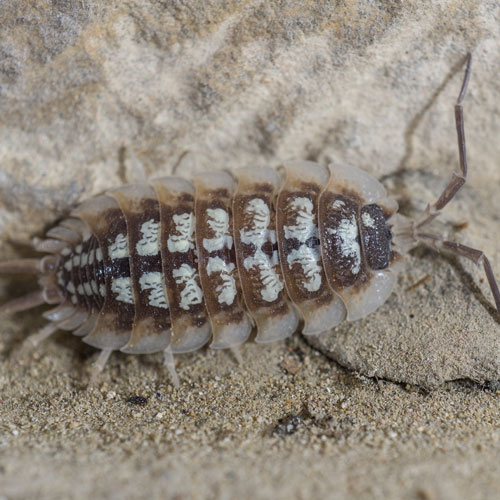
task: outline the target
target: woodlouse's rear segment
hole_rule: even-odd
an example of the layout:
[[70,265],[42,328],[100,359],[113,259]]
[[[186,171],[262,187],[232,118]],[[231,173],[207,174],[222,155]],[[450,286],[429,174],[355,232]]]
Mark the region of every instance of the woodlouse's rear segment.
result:
[[127,185],[82,203],[56,227],[47,232],[47,239],[35,242],[35,249],[49,254],[40,260],[30,259],[0,263],[0,272],[38,272],[41,290],[2,305],[0,313],[21,311],[43,303],[59,304],[43,315],[51,322],[27,341],[33,346],[59,329],[68,330],[102,351],[95,367],[101,369],[112,350],[136,354],[162,351],[175,382],[172,354],[194,351],[209,342],[212,349],[234,348],[248,339],[255,324],[257,342],[269,342],[291,336],[302,319],[304,335],[320,334],[346,320],[358,320],[378,308],[391,294],[402,255],[419,241],[482,263],[497,307],[500,312],[500,293],[488,260],[481,251],[451,242],[421,230],[434,219],[465,182],[467,170],[461,101],[464,97],[470,71],[470,58],[456,108],[461,175],[455,174],[437,201],[428,207],[420,220],[410,221],[396,214],[397,206],[378,181],[358,168],[336,165],[328,169],[316,163],[299,161],[286,163],[279,174],[271,168],[259,167],[199,174],[191,182],[171,176],[142,185]]

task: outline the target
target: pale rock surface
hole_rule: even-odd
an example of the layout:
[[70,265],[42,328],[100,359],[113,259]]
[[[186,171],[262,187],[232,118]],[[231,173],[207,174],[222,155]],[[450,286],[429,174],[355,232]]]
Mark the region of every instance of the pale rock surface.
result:
[[[417,2],[244,2],[104,2],[80,1],[4,2],[0,10],[0,218],[4,257],[15,253],[6,241],[39,233],[80,200],[128,180],[136,180],[142,168],[148,177],[176,172],[187,176],[193,170],[228,168],[257,164],[279,165],[281,161],[294,158],[357,165],[383,179],[392,194],[400,198],[406,213],[414,213],[437,195],[458,164],[452,105],[460,87],[466,51],[474,53],[473,71],[465,111],[470,164],[470,183],[447,211],[446,224],[470,221],[459,238],[487,251],[498,277],[500,273],[499,215],[500,97],[500,6],[497,1]],[[395,293],[382,309],[363,321],[344,325],[312,343],[343,365],[369,375],[431,387],[456,377],[481,381],[500,379],[500,328],[480,269],[429,253],[417,252],[408,259]],[[427,274],[433,277],[412,291],[407,288]]]

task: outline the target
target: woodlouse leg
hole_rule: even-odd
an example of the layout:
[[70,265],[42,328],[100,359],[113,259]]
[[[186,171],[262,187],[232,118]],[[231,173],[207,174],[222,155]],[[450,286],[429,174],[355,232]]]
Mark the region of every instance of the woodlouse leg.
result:
[[99,354],[96,360],[92,365],[91,368],[90,380],[90,384],[94,383],[99,375],[103,370],[108,359],[112,352],[112,349],[103,349]]
[[437,201],[432,205],[427,205],[421,220],[415,223],[415,229],[419,229],[426,225],[436,218],[440,212],[453,198],[465,183],[467,176],[467,168],[466,145],[464,127],[463,109],[462,102],[465,97],[470,76],[471,70],[471,54],[469,53],[467,57],[467,63],[464,78],[460,92],[455,105],[455,116],[457,135],[459,154],[460,174],[453,173],[452,178],[441,194]]
[[38,306],[46,303],[45,298],[45,293],[41,290],[37,290],[39,291],[32,292],[19,298],[14,299],[0,306],[0,315],[5,314],[10,314],[27,310]]
[[46,325],[40,330],[36,333],[30,336],[26,339],[24,341],[18,352],[16,353],[15,357],[18,361],[22,362],[28,358],[29,354],[38,347],[38,345],[53,334],[58,330],[58,326],[56,322],[51,322]]
[[148,184],[148,176],[144,165],[137,157],[131,147],[126,148],[124,149],[125,178],[126,182],[132,184]]
[[164,355],[164,364],[168,371],[171,377],[173,383],[175,387],[179,387],[180,384],[178,376],[175,369],[175,363],[173,354],[171,350],[167,348],[163,351]]
[[238,346],[234,347],[232,347],[230,348],[232,353],[236,360],[239,365],[242,365],[243,363],[243,358],[240,350]]
[[485,254],[480,250],[469,247],[455,242],[443,240],[441,237],[428,233],[417,233],[416,237],[421,241],[438,250],[442,249],[471,260],[477,264],[482,264],[491,290],[493,295],[497,311],[500,315],[500,291],[490,263]]
[[0,273],[5,274],[36,274],[40,273],[41,269],[41,259],[27,258],[25,259],[17,259],[5,261],[0,263]]

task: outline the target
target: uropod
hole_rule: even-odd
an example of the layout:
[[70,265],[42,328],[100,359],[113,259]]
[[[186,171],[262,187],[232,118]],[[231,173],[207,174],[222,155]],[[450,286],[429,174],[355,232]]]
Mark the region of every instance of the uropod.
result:
[[67,330],[101,351],[94,365],[94,374],[100,373],[113,350],[134,354],[162,352],[174,383],[178,383],[172,355],[196,350],[208,343],[214,349],[231,348],[238,356],[237,347],[248,339],[255,328],[255,341],[264,343],[292,336],[302,321],[304,335],[319,335],[346,320],[352,321],[363,318],[384,303],[392,291],[405,252],[420,243],[464,257],[482,265],[499,313],[500,293],[490,263],[482,251],[447,240],[426,230],[429,223],[434,220],[466,182],[467,164],[462,104],[469,80],[471,59],[469,55],[462,85],[455,107],[460,173],[455,173],[437,200],[413,221],[397,213],[398,206],[376,179],[357,167],[334,164],[328,168],[317,163],[302,161],[285,162],[279,173],[268,167],[257,167],[195,174],[191,180],[168,176],[141,184],[128,184],[82,202],[42,239],[33,239],[34,250],[46,254],[40,258],[12,260],[0,263],[1,273],[36,273],[41,289],[0,306],[0,313],[14,313],[48,303],[55,306],[42,315],[49,321],[41,330],[26,339],[20,352],[30,350],[58,330]]

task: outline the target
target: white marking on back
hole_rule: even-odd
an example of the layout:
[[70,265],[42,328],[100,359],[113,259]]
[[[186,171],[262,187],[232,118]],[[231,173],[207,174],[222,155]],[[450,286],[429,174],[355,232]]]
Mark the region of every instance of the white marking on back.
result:
[[321,276],[320,257],[319,251],[317,247],[313,248],[307,247],[306,242],[311,238],[318,238],[318,229],[314,221],[314,208],[313,204],[309,198],[301,197],[297,197],[290,203],[288,208],[297,212],[296,225],[290,226],[284,226],[285,239],[297,239],[302,243],[298,249],[294,249],[287,255],[287,261],[290,267],[297,262],[301,266],[306,279],[301,283],[308,291],[313,292],[319,290],[322,280]]
[[89,256],[88,261],[89,265],[93,265],[95,256],[95,250],[91,250],[89,253]]
[[90,283],[86,282],[83,285],[83,287],[85,291],[86,295],[90,296],[93,295]]
[[98,248],[97,248],[95,253],[96,259],[99,262],[101,262],[103,259],[102,251],[100,247]]
[[143,236],[142,239],[137,242],[136,249],[139,255],[144,256],[149,256],[156,255],[160,252],[159,229],[159,223],[152,219],[148,221],[143,223],[140,230]]
[[130,304],[134,304],[134,300],[132,292],[132,283],[130,277],[120,277],[112,280],[111,289],[117,295],[116,300]]
[[149,272],[143,274],[139,280],[139,283],[142,291],[151,290],[148,300],[150,306],[166,309],[168,309],[168,300],[165,294],[164,287],[164,281],[163,274],[159,272]]
[[332,208],[336,210],[338,210],[345,206],[345,202],[341,200],[337,199],[332,205]]
[[360,245],[358,241],[358,230],[355,215],[352,215],[351,218],[345,218],[341,220],[337,229],[328,228],[327,231],[331,234],[338,235],[340,239],[340,250],[344,258],[353,258],[354,262],[351,271],[354,275],[360,273],[361,261]]
[[64,263],[64,267],[67,271],[71,271],[73,264],[71,259],[69,259]]
[[194,248],[194,237],[193,235],[195,227],[194,222],[194,217],[192,212],[173,215],[176,232],[180,234],[174,234],[170,235],[167,241],[167,245],[169,252],[179,252],[184,253]]
[[67,247],[66,247],[62,249],[60,253],[61,253],[62,256],[68,256],[71,252],[71,250]]
[[181,292],[181,298],[180,307],[185,310],[189,310],[191,305],[200,304],[202,301],[203,293],[197,283],[197,279],[198,275],[197,271],[187,264],[185,263],[178,268],[173,270],[173,276],[177,284],[186,284]]
[[364,212],[361,217],[362,219],[363,225],[370,228],[375,228],[375,223],[374,219],[369,215],[371,214]]
[[223,284],[216,287],[216,292],[218,292],[218,296],[217,298],[219,303],[225,303],[228,305],[232,304],[237,293],[235,281],[232,274],[236,266],[232,263],[227,263],[219,257],[209,257],[206,269],[207,275],[210,276],[214,273],[219,273],[222,280],[223,280]]
[[246,270],[255,269],[259,270],[260,283],[262,286],[260,293],[264,301],[271,302],[275,301],[283,288],[283,284],[280,279],[275,269],[278,264],[278,256],[275,250],[271,259],[261,248],[269,240],[273,245],[276,241],[276,234],[274,230],[269,230],[268,227],[270,223],[270,211],[269,207],[265,201],[259,198],[255,198],[250,201],[245,209],[245,214],[251,216],[252,220],[250,228],[246,230],[240,229],[240,235],[241,241],[246,244],[253,244],[256,248],[253,256],[246,257],[243,263]]
[[272,265],[273,261],[277,261],[277,252],[273,252],[273,257],[272,261],[269,258],[261,249],[258,249],[253,256],[250,256],[245,259],[243,263],[245,269],[249,270],[255,268],[259,270],[261,283],[263,287],[260,293],[263,299],[268,302],[272,302],[276,300],[279,294],[283,289],[283,285]]
[[213,238],[203,238],[203,246],[208,252],[212,252],[222,250],[225,246],[231,250],[233,242],[232,237],[229,233],[229,214],[223,209],[217,208],[215,209],[207,209],[208,218],[207,223],[208,225],[215,235]]
[[240,230],[240,237],[242,242],[246,244],[253,244],[260,248],[268,238],[273,244],[275,241],[275,234],[274,237],[274,241],[272,241],[271,231],[268,231],[268,227],[270,222],[270,210],[265,201],[259,198],[257,198],[250,201],[245,209],[245,214],[252,216],[252,224],[249,230]]
[[72,295],[71,298],[71,302],[76,305],[78,301],[76,295]]
[[306,279],[303,283],[303,285],[308,291],[313,292],[319,290],[322,281],[321,274],[321,269],[318,263],[320,258],[318,248],[310,248],[305,245],[301,245],[298,249],[294,249],[288,254],[287,259],[290,268],[294,263],[298,263],[302,268],[304,275]]
[[95,295],[99,295],[99,290],[97,286],[97,282],[94,280],[92,280],[90,284],[93,292]]
[[105,284],[100,284],[99,287],[99,293],[101,297],[106,297],[106,288]]
[[77,290],[78,294],[83,295],[84,293],[83,285],[81,284],[79,284],[77,288]]
[[296,219],[296,225],[290,226],[284,226],[285,239],[290,239],[294,238],[299,240],[301,243],[305,243],[309,238],[318,236],[318,231],[314,221],[314,209],[313,204],[309,198],[301,197],[297,197],[288,206],[289,210],[296,211],[297,214]]
[[72,281],[69,281],[66,286],[66,288],[71,294],[75,294],[75,290],[76,292],[74,285]]
[[116,259],[120,258],[129,257],[129,252],[128,243],[126,235],[122,234],[118,234],[115,239],[115,240],[108,248],[108,254],[111,259]]

